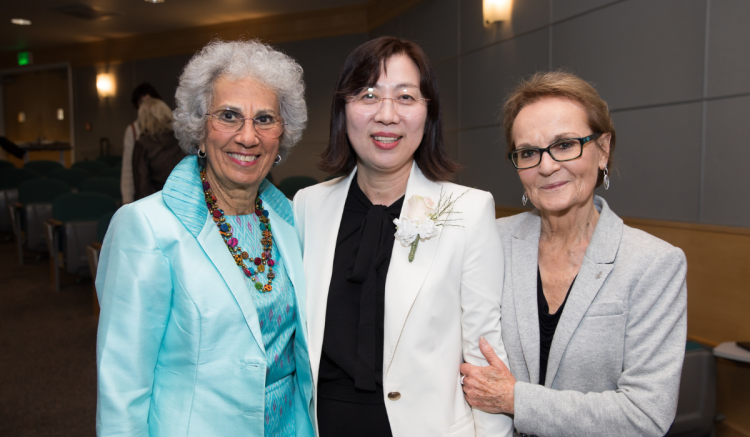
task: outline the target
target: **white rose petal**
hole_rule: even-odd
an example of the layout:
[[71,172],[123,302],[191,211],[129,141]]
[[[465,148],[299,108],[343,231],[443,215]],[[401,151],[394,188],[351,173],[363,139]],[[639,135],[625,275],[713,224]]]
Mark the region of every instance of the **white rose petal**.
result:
[[418,225],[417,231],[421,239],[427,239],[436,236],[438,233],[438,229],[434,222],[429,219],[427,219]]
[[400,219],[394,219],[393,223],[397,226],[397,230],[395,234],[395,238],[400,241],[403,246],[409,246],[417,237],[419,235],[417,229],[411,219],[407,218]]
[[406,207],[406,211],[405,215],[413,220],[422,220],[429,217],[432,213],[434,209],[434,201],[429,200],[433,205],[433,207],[427,206],[426,199],[421,196],[413,195],[407,202]]

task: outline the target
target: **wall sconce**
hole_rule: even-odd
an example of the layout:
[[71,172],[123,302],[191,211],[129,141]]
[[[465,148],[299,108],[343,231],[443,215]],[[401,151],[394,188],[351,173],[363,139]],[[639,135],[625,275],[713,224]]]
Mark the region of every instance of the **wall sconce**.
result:
[[485,27],[488,27],[492,25],[496,22],[506,21],[510,21],[512,9],[512,0],[483,0],[483,14]]
[[115,83],[113,75],[109,73],[101,73],[97,74],[96,81],[96,86],[99,97],[102,98],[110,97],[115,95]]
[[58,110],[57,108],[57,120],[61,120],[60,121],[64,120],[64,110],[63,108],[59,108]]
[[18,115],[17,119],[19,123],[24,123],[26,120],[26,116],[25,112],[22,111],[18,113]]

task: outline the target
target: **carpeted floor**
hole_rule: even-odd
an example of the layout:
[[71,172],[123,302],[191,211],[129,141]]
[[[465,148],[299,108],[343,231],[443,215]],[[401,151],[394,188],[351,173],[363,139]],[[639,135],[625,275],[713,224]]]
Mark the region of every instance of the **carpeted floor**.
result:
[[74,277],[63,277],[61,293],[54,292],[50,280],[49,262],[47,258],[37,259],[33,254],[26,257],[24,266],[19,266],[14,242],[0,242],[0,437],[44,437],[95,436],[96,384],[95,349],[97,319],[92,313],[92,284],[90,278],[77,283]]

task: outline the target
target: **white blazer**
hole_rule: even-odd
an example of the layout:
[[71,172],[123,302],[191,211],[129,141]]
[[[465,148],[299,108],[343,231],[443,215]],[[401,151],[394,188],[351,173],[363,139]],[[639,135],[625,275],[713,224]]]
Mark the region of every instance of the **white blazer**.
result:
[[[414,163],[407,185],[405,199],[418,195],[437,200],[441,194],[456,197],[466,192],[455,205],[453,218],[460,227],[441,227],[438,236],[419,242],[413,263],[408,261],[409,248],[395,241],[385,287],[385,305],[383,367],[384,400],[393,435],[397,437],[430,436],[499,436],[512,435],[513,426],[511,417],[473,411],[466,401],[461,387],[459,366],[464,361],[481,366],[488,365],[479,349],[479,336],[484,336],[495,349],[499,357],[507,363],[507,357],[502,343],[500,323],[504,257],[500,239],[495,226],[494,202],[490,193],[442,182],[430,182]],[[299,191],[294,200],[295,220],[304,251],[303,260],[306,279],[310,362],[316,387],[325,328],[326,310],[337,236],[350,183],[355,183],[356,168],[349,176],[328,181]],[[387,393],[400,392],[400,399],[389,400]]]

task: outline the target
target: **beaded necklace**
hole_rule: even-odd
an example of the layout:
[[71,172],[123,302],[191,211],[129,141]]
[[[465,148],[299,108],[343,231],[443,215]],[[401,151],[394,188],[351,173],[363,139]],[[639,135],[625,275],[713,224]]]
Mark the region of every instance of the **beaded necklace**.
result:
[[[261,197],[256,195],[255,212],[260,222],[262,251],[261,256],[251,259],[248,253],[238,246],[238,240],[234,237],[231,224],[227,222],[223,211],[217,205],[216,197],[212,195],[209,183],[206,178],[205,169],[201,169],[200,174],[202,182],[206,204],[219,229],[221,235],[236,263],[242,269],[243,273],[253,281],[256,289],[261,292],[272,292],[272,282],[275,277],[273,269],[275,262],[271,257],[272,253],[272,236],[268,210],[263,209]],[[262,285],[257,273],[264,273],[266,264],[269,271],[266,276],[268,281],[266,285]],[[250,264],[248,268],[244,261],[249,259]]]

